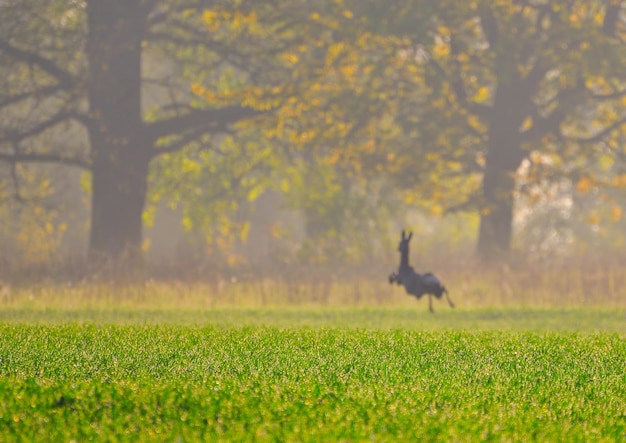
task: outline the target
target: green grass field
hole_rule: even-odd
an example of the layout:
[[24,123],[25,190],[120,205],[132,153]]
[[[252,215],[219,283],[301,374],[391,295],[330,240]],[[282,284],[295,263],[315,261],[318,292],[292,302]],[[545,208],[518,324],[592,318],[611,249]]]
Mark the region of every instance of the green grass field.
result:
[[238,308],[205,306],[177,308],[140,303],[133,305],[12,302],[0,307],[0,441],[540,441],[624,441],[626,437],[626,309],[618,307],[521,308],[517,307],[447,309],[442,302],[436,305],[437,314],[428,314],[425,302],[399,306]]

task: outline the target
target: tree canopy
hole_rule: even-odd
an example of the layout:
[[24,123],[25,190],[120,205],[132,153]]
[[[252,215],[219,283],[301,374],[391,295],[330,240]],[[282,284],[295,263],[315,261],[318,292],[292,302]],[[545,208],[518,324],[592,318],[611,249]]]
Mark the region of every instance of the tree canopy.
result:
[[91,176],[91,251],[116,259],[129,252],[140,256],[142,219],[149,222],[157,205],[165,201],[181,210],[186,228],[205,232],[206,238],[244,236],[248,226],[241,209],[271,188],[282,195],[286,206],[304,213],[306,229],[314,244],[330,255],[338,240],[348,246],[387,229],[394,216],[412,207],[440,216],[456,211],[475,212],[481,217],[477,252],[487,261],[507,255],[512,243],[516,200],[530,205],[561,191],[580,197],[599,191],[606,197],[612,222],[621,220],[620,192],[626,185],[624,165],[626,131],[625,26],[623,2],[570,0],[549,1],[481,0],[463,2],[413,0],[394,5],[372,0],[281,1],[89,0],[78,2],[28,0],[4,2],[0,9],[0,70],[3,74],[0,86],[0,160],[10,165],[50,162],[86,170]]

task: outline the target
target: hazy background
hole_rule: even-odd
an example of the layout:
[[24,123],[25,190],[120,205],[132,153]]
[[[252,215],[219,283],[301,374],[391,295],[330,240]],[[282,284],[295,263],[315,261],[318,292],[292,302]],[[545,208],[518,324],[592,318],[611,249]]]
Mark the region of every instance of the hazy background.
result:
[[215,1],[155,0],[6,0],[0,2],[0,281],[72,281],[101,275],[111,279],[129,274],[157,279],[211,282],[219,287],[233,282],[274,280],[309,284],[384,281],[398,263],[396,248],[401,228],[413,230],[411,260],[417,271],[434,271],[458,292],[478,297],[492,288],[504,299],[571,295],[575,301],[626,299],[622,288],[626,221],[622,214],[626,199],[626,2],[614,1],[409,1],[393,3],[373,0]]

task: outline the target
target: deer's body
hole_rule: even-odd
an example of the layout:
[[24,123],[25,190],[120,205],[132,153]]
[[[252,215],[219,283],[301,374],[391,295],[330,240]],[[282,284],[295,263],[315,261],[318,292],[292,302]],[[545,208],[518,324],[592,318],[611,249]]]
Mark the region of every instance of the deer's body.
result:
[[392,273],[389,277],[389,284],[395,283],[404,286],[405,290],[408,294],[412,295],[419,299],[424,295],[429,294],[429,310],[433,313],[432,302],[432,295],[439,299],[445,294],[448,302],[451,307],[455,307],[449,296],[447,289],[442,285],[440,281],[434,274],[430,273],[419,274],[409,265],[409,242],[412,236],[411,232],[407,238],[402,230],[402,237],[398,249],[400,253],[400,264],[397,273]]

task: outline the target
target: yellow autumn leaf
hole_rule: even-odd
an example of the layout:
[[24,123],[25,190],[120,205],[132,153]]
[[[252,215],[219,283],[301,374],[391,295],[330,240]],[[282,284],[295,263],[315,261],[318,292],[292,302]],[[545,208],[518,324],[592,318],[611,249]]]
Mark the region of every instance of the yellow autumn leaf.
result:
[[533,120],[531,117],[527,117],[523,122],[520,128],[521,131],[526,131],[532,128],[533,124]]
[[227,265],[231,267],[232,267],[239,263],[239,260],[237,256],[233,254],[229,254],[226,258]]
[[270,233],[273,238],[281,238],[283,235],[283,230],[279,221],[270,225],[269,228]]
[[286,61],[294,65],[299,61],[299,57],[297,54],[293,53],[289,52],[291,53],[285,53],[281,55],[281,58]]
[[326,63],[327,65],[331,65],[338,57],[344,49],[344,44],[340,42],[339,43],[335,43],[331,45],[328,49]]
[[621,188],[626,188],[626,175],[621,175],[613,178],[612,182],[614,186]]
[[470,58],[468,54],[464,53],[460,53],[456,56],[456,60],[461,63],[465,63],[469,62]]
[[478,131],[482,131],[487,130],[485,126],[476,115],[470,113],[467,117],[467,121],[470,127],[471,126],[474,130]]
[[611,217],[612,221],[616,222],[620,220],[622,215],[622,211],[621,207],[618,206],[614,206],[611,211]]
[[352,78],[356,74],[357,70],[357,69],[356,65],[348,65],[346,66],[342,66],[341,68],[341,72],[342,72],[344,76]]
[[438,40],[435,44],[433,48],[433,54],[434,54],[436,58],[443,58],[447,57],[450,53],[450,48],[448,44],[440,40]]
[[212,24],[218,19],[219,15],[216,11],[212,10],[205,10],[202,16],[203,21],[208,24]]
[[437,205],[436,206],[432,206],[429,211],[431,215],[437,216],[441,216],[443,213],[443,209],[441,206]]
[[604,21],[605,15],[603,10],[598,10],[593,16],[593,21],[594,21],[596,25],[602,25],[603,21]]
[[449,28],[445,26],[441,25],[437,27],[437,32],[441,35],[446,36],[450,36],[451,34],[450,28]]
[[591,225],[598,225],[600,222],[600,218],[598,214],[594,212],[595,213],[590,214],[587,220],[587,222]]
[[481,86],[477,91],[473,98],[473,100],[479,103],[484,102],[489,99],[490,95],[490,92],[488,87],[484,86]]
[[244,223],[241,230],[240,234],[240,238],[243,243],[246,243],[248,238],[248,236],[250,229],[250,223]]
[[593,187],[593,183],[591,179],[587,177],[582,177],[578,182],[576,185],[576,189],[579,193],[583,194],[587,194],[592,188]]

